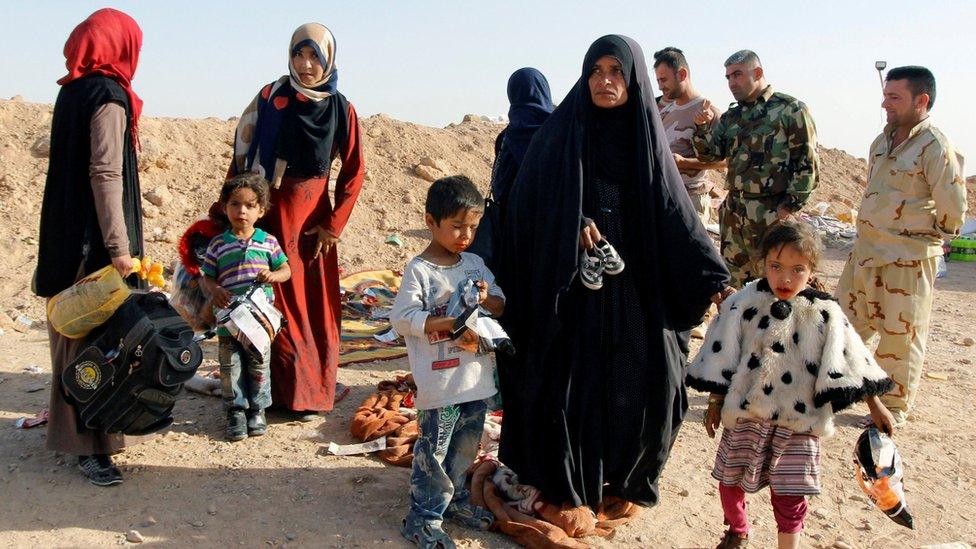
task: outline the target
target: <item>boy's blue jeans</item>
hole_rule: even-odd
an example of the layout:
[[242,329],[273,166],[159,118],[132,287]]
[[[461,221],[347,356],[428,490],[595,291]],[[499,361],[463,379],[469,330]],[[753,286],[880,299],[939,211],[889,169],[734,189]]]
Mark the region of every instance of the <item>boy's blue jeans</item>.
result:
[[226,410],[238,409],[256,412],[267,408],[271,403],[270,356],[259,362],[253,359],[244,350],[240,343],[230,336],[219,336],[218,356],[220,367],[223,403]]
[[420,434],[415,444],[411,479],[409,520],[442,521],[449,504],[467,504],[470,492],[465,488],[466,472],[476,457],[483,431],[487,405],[485,399],[429,410],[418,410],[418,419]]

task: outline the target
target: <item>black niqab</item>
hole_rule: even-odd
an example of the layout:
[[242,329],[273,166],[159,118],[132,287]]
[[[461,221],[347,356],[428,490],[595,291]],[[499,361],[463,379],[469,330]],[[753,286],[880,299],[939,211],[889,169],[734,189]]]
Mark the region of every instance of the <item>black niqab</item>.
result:
[[[532,140],[510,196],[499,279],[508,297],[504,321],[519,351],[514,359],[498,359],[505,413],[500,457],[525,483],[539,487],[549,502],[596,505],[609,494],[649,506],[658,501],[657,482],[687,407],[681,371],[687,359],[683,332],[700,322],[712,296],[728,282],[728,273],[691,203],[671,156],[653,97],[642,51],[633,40],[618,35],[597,39],[585,57],[581,78]],[[577,280],[580,223],[584,215],[595,216],[627,263],[623,274],[605,277],[603,290],[587,290]],[[594,62],[606,54],[620,60],[628,86],[628,102],[610,111],[594,107],[587,82]]]

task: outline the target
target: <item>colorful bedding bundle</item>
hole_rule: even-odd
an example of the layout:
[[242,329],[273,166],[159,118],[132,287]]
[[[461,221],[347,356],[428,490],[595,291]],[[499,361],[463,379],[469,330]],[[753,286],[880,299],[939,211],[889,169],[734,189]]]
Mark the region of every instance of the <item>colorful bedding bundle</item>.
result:
[[342,295],[342,322],[340,348],[340,366],[349,364],[379,360],[390,360],[406,356],[406,348],[398,334],[390,327],[389,314],[400,283],[400,274],[389,270],[360,272],[346,277],[340,280],[340,291]]

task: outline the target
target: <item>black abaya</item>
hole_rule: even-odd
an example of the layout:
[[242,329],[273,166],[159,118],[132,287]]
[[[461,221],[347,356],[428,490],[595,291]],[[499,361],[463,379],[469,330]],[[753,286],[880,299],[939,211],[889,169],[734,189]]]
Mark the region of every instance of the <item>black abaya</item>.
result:
[[[611,35],[595,42],[586,56],[581,79],[532,141],[511,194],[502,272],[508,300],[504,319],[519,352],[514,359],[500,359],[500,375],[505,408],[500,457],[525,483],[537,486],[550,502],[597,506],[608,494],[649,506],[658,501],[657,482],[686,408],[681,369],[687,359],[678,334],[699,322],[712,295],[724,287],[729,275],[694,211],[667,148],[640,47],[629,39]],[[604,277],[604,287],[597,291],[587,289],[576,279],[579,229],[582,216],[591,218],[627,263],[623,274]],[[614,55],[626,69],[629,97],[627,104],[607,112],[592,105],[587,80],[590,68],[602,55]]]

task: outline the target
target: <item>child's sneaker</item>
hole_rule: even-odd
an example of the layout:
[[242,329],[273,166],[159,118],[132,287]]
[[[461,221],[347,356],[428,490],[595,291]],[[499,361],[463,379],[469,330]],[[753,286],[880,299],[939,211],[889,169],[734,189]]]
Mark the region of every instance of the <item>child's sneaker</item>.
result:
[[748,546],[748,534],[742,533],[735,533],[730,530],[727,530],[716,549],[736,549],[743,548]]
[[445,512],[444,516],[463,526],[475,529],[484,530],[489,530],[495,520],[493,513],[486,509],[468,502],[462,503],[450,503]]
[[228,410],[227,417],[226,438],[230,441],[238,441],[247,438],[248,434],[247,425],[247,419],[244,411],[239,409]]
[[598,290],[602,288],[603,284],[603,279],[602,274],[605,268],[602,256],[591,253],[590,250],[585,249],[581,252],[580,259],[580,279],[584,286],[592,290]]
[[264,409],[252,413],[248,413],[247,418],[247,434],[250,436],[260,436],[266,434],[268,428]]
[[622,272],[625,267],[625,263],[616,250],[606,239],[602,239],[594,245],[594,251],[597,256],[601,258],[603,262],[604,272],[609,275],[616,275]]
[[400,531],[402,536],[422,549],[456,549],[456,545],[441,527],[439,521],[434,522],[416,518],[411,516],[407,518],[403,519]]

